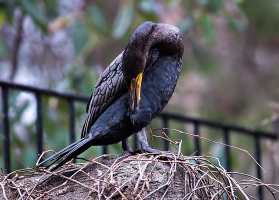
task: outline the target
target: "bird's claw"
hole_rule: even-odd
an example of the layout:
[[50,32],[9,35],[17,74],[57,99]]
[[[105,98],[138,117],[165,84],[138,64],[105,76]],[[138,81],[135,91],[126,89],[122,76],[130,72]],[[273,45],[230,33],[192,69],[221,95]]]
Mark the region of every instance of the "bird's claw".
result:
[[134,155],[134,152],[132,151],[125,150],[124,152],[123,150],[122,156],[127,156]]
[[133,153],[137,154],[138,153],[155,153],[159,154],[163,153],[159,150],[152,148],[149,146],[146,147],[138,149],[136,149]]

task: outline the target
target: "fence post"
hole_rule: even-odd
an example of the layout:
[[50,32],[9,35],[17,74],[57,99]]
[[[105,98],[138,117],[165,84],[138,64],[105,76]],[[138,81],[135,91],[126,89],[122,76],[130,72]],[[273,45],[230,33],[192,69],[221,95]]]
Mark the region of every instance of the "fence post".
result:
[[42,119],[42,111],[41,94],[37,92],[35,94],[36,102],[37,106],[36,107],[37,120],[36,121],[36,127],[37,143],[37,154],[40,155],[43,151],[43,136]]
[[10,161],[10,128],[9,124],[8,105],[8,95],[9,91],[7,87],[6,86],[2,86],[2,117],[3,135],[3,145],[4,161],[4,165],[5,169],[7,172],[8,174],[11,170]]
[[102,145],[102,154],[107,154],[108,152],[108,146],[106,145]]
[[[256,175],[258,179],[262,180],[262,175],[261,170],[262,170],[260,166],[258,166],[261,165],[261,152],[260,137],[257,135],[255,135],[254,138],[255,157],[255,158],[257,162],[259,165],[257,165],[256,163]],[[263,188],[264,187],[260,186],[258,188],[258,195],[259,199],[263,199]]]
[[276,117],[273,121],[274,130],[278,138],[279,136],[279,118],[277,115]]
[[225,163],[226,167],[225,165],[227,171],[231,171],[231,161],[230,148],[229,144],[230,145],[229,131],[228,128],[223,128],[224,140],[225,145],[226,143],[225,150]]
[[134,149],[138,149],[138,139],[136,134],[133,134],[133,137]]
[[74,107],[74,103],[72,99],[68,99],[68,106],[69,120],[68,118],[69,122],[69,140],[70,144],[74,143],[75,141],[75,121],[74,116],[75,112]]
[[197,156],[200,156],[201,154],[200,140],[199,135],[199,126],[198,122],[193,122],[194,128],[194,136],[195,134],[194,141],[196,153]]
[[[168,122],[168,118],[165,116],[164,115],[162,119],[163,125],[162,123],[163,127],[164,128],[169,128]],[[167,151],[169,150],[169,141],[168,140],[164,140],[164,150]],[[163,130],[167,136],[169,136],[168,129],[165,129]]]

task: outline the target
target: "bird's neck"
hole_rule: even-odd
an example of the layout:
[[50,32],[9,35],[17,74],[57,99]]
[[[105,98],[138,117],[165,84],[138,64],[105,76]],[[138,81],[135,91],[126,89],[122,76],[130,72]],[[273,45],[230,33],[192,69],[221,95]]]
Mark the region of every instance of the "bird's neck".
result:
[[158,50],[160,54],[168,55],[170,56],[177,55],[181,57],[183,54],[183,42],[182,35],[179,30],[175,27],[170,25],[164,24],[155,24],[151,22],[146,22],[139,26],[132,36],[124,52],[123,57],[122,71],[127,83],[131,78],[135,78],[140,72],[144,72],[144,69],[146,65],[147,60],[150,49],[154,47]]

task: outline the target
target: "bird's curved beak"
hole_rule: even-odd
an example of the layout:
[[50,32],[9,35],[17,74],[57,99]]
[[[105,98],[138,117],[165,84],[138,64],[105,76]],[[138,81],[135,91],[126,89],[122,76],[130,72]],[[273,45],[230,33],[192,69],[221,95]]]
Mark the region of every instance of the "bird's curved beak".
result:
[[138,74],[137,77],[132,79],[131,82],[130,88],[132,101],[131,102],[131,108],[132,110],[136,109],[138,110],[140,105],[141,93],[141,85],[143,73],[142,72]]

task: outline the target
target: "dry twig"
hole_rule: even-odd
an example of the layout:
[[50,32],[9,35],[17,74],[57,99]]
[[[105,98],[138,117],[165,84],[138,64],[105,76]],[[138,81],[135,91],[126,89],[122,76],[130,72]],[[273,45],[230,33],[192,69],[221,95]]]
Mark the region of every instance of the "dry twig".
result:
[[[29,168],[2,175],[0,184],[2,189],[0,193],[0,198],[9,199],[61,199],[61,194],[64,198],[79,199],[140,199],[226,199],[238,199],[242,198],[246,199],[255,198],[246,192],[248,187],[265,187],[274,196],[279,193],[278,189],[279,185],[265,184],[260,180],[252,176],[238,172],[227,172],[221,165],[219,159],[208,156],[183,156],[181,153],[181,145],[167,138],[170,144],[174,145],[177,149],[178,153],[167,152],[160,154],[151,154],[147,153],[130,156],[116,157],[113,155],[104,155],[82,164],[69,163],[56,172],[51,172],[41,168],[39,172]],[[232,175],[244,177],[242,180],[237,182]],[[215,160],[217,164],[213,164],[210,160]]]

